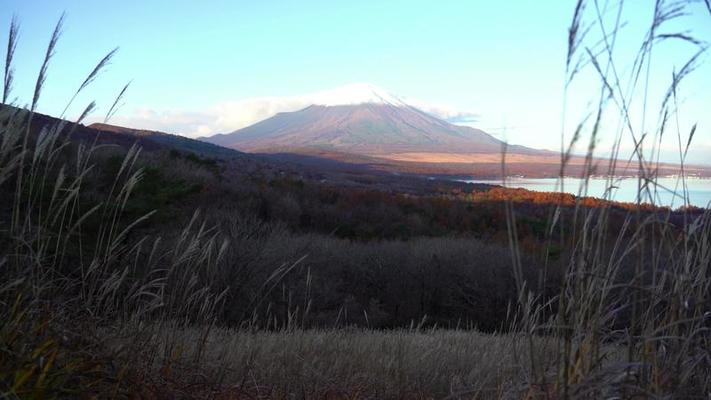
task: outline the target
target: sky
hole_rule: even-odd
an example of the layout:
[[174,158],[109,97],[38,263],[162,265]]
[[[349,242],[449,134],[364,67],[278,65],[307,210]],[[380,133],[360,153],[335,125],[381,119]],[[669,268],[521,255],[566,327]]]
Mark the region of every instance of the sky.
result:
[[[21,25],[15,60],[16,79],[13,94],[21,105],[29,102],[49,37],[58,18],[65,12],[65,24],[39,105],[39,111],[57,116],[94,65],[113,48],[120,47],[111,64],[73,104],[67,116],[76,116],[93,99],[99,106],[88,121],[100,121],[125,83],[132,83],[112,123],[197,137],[233,131],[293,105],[300,96],[358,82],[368,82],[457,121],[483,129],[512,143],[559,150],[562,136],[567,143],[576,124],[597,106],[601,82],[591,65],[577,76],[564,95],[567,32],[576,2],[572,1],[484,1],[458,0],[268,1],[136,1],[2,0],[0,11],[0,39],[4,47],[11,18],[16,15]],[[705,55],[699,68],[680,86],[678,128],[684,143],[693,123],[699,123],[688,161],[708,164],[711,151],[711,63]],[[619,75],[628,77],[635,52],[652,17],[653,1],[629,0],[623,4],[621,35],[614,52]],[[663,96],[675,70],[679,70],[696,47],[679,41],[655,47],[648,83],[649,109]],[[688,15],[664,28],[671,33],[680,30],[711,42],[711,14],[700,1],[688,7]],[[656,110],[643,113],[639,101],[629,109],[640,131],[651,131],[656,122]],[[611,115],[603,121],[598,145],[602,154],[610,146],[620,123]],[[662,138],[662,158],[673,162],[678,155],[675,117],[674,132]],[[617,2],[598,0],[604,19],[614,22]],[[592,26],[587,44],[594,50],[599,28]],[[594,1],[586,8],[585,22],[595,22]],[[583,140],[577,149],[583,150],[588,145]],[[631,148],[631,140],[622,145]]]

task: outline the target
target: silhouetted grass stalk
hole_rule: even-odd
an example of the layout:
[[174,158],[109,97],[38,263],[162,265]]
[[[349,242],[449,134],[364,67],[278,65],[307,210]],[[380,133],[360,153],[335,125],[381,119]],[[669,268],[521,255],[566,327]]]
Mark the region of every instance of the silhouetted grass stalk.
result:
[[[126,153],[110,190],[103,200],[88,203],[84,198],[88,183],[87,178],[98,169],[94,156],[103,147],[95,143],[72,145],[71,136],[75,128],[95,107],[92,101],[75,123],[60,122],[42,127],[39,135],[33,135],[34,113],[41,95],[63,22],[62,16],[53,32],[36,83],[31,107],[27,110],[10,105],[13,72],[12,64],[19,26],[14,18],[11,24],[5,70],[3,103],[0,107],[0,186],[9,209],[4,209],[0,226],[0,283],[0,341],[3,345],[0,366],[0,393],[4,396],[54,396],[77,385],[88,393],[113,379],[110,373],[96,378],[93,349],[72,348],[85,340],[93,346],[102,345],[104,339],[88,340],[99,326],[134,321],[132,335],[141,336],[142,320],[171,322],[175,328],[193,325],[209,327],[225,293],[212,291],[211,286],[216,276],[210,269],[219,263],[226,246],[215,231],[199,221],[198,212],[171,246],[160,246],[161,238],[128,239],[140,224],[151,216],[153,211],[134,220],[126,220],[125,207],[144,172],[134,167],[141,150],[135,146]],[[99,62],[79,87],[65,109],[95,78],[115,54],[114,49]],[[107,114],[108,118],[128,86],[125,86]],[[147,257],[143,247],[148,243],[154,244]],[[90,227],[93,237],[89,238],[83,232]],[[102,362],[112,363],[121,359],[112,357]],[[83,320],[82,328],[72,325]]]
[[[576,6],[569,33],[565,91],[565,98],[574,77],[585,67],[593,68],[600,80],[600,96],[591,125],[587,119],[577,126],[567,147],[562,134],[560,182],[562,188],[566,164],[571,158],[573,146],[587,128],[589,139],[579,195],[586,195],[588,180],[592,174],[601,121],[611,108],[617,111],[620,123],[608,161],[608,195],[612,193],[623,137],[626,133],[634,144],[633,158],[638,172],[637,210],[629,213],[614,242],[609,243],[609,205],[593,209],[577,205],[569,222],[570,232],[565,233],[560,204],[551,211],[547,232],[552,244],[556,224],[560,228],[559,240],[573,247],[560,290],[552,300],[523,281],[517,283],[520,292],[517,327],[528,340],[531,357],[541,354],[530,339],[542,335],[552,335],[558,342],[558,360],[553,370],[537,371],[533,359],[527,395],[536,398],[585,398],[679,396],[706,396],[711,389],[710,362],[709,304],[711,284],[708,268],[711,258],[710,211],[691,218],[684,206],[684,219],[679,227],[670,222],[670,212],[642,213],[641,203],[657,201],[657,190],[677,190],[656,185],[660,146],[670,115],[676,119],[679,152],[681,193],[674,193],[689,206],[683,166],[696,126],[684,141],[679,129],[677,91],[682,80],[694,70],[708,45],[686,33],[661,33],[669,22],[685,16],[690,3],[657,0],[648,33],[634,59],[631,76],[626,80],[618,74],[618,59],[612,56],[619,33],[623,2],[606,3],[604,12],[599,1],[579,0]],[[653,49],[659,42],[678,40],[698,48],[678,72],[673,72],[671,86],[661,101],[659,127],[652,136],[647,134],[647,110],[652,101],[648,91]],[[506,206],[515,277],[521,275],[518,254],[515,211],[509,201]],[[642,117],[638,124],[634,122],[630,111],[633,99],[642,103]],[[599,29],[602,38],[591,48],[585,44],[593,29]],[[621,269],[625,259],[634,259],[635,271]],[[613,28],[609,29],[606,14],[614,10]],[[647,157],[643,144],[652,140],[651,157]],[[584,12],[591,9],[593,20],[585,25]],[[640,90],[640,99],[632,95]],[[537,288],[546,288],[544,280]]]

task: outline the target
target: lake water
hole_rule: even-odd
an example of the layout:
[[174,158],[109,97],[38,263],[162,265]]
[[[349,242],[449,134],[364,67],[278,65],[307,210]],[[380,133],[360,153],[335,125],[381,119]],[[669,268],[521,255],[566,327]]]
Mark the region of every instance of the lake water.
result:
[[[505,185],[499,180],[465,180],[466,182],[492,184],[515,188],[522,188],[534,191],[547,192],[560,192],[560,184],[558,179],[552,178],[507,178]],[[669,206],[676,208],[684,204],[684,200],[681,196],[683,189],[681,180],[675,177],[658,178],[657,191],[654,203],[658,205]],[[686,181],[689,204],[701,207],[708,207],[711,203],[711,179],[690,177]],[[624,202],[636,202],[638,190],[638,178],[616,178],[611,181],[617,189],[611,189],[607,199]],[[586,196],[603,198],[610,183],[606,178],[590,178]],[[563,187],[565,192],[578,195],[581,186],[582,180],[578,178],[565,178]],[[651,202],[646,193],[643,202]],[[654,187],[650,187],[650,191],[654,192]],[[675,190],[679,195],[674,195]]]

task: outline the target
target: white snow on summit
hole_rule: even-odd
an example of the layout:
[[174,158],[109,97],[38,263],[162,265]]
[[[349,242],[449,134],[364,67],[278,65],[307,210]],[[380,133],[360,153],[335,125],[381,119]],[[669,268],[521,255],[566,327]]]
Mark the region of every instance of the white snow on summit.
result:
[[406,103],[398,97],[374,85],[366,83],[355,83],[336,88],[302,96],[304,102],[318,105],[331,106],[348,105],[371,104],[387,104],[397,106],[406,106]]

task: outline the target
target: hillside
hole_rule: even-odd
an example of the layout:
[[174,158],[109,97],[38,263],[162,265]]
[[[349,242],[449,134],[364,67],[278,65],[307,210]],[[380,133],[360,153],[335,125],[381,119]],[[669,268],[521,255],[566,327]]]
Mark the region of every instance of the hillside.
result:
[[[502,318],[519,295],[516,279],[523,279],[550,299],[563,281],[568,256],[579,247],[565,238],[574,237],[574,218],[579,212],[602,213],[610,217],[599,237],[600,243],[632,242],[639,223],[628,217],[638,209],[635,205],[615,204],[565,195],[538,193],[387,174],[336,172],[277,161],[159,133],[105,125],[82,126],[37,114],[27,130],[24,111],[2,107],[0,113],[7,154],[18,155],[29,164],[16,168],[18,157],[0,157],[0,171],[11,171],[0,185],[0,221],[10,229],[0,231],[0,250],[12,268],[3,269],[3,281],[23,283],[26,277],[58,277],[44,285],[33,304],[42,306],[26,320],[13,314],[14,307],[2,307],[11,325],[8,337],[21,339],[21,346],[43,349],[42,343],[57,343],[58,350],[38,351],[38,357],[54,357],[52,351],[62,351],[70,357],[85,357],[86,341],[111,335],[103,381],[98,381],[94,360],[90,360],[91,370],[70,373],[87,379],[75,385],[83,388],[91,382],[125,382],[126,390],[151,384],[150,355],[160,351],[162,333],[150,329],[160,325],[166,334],[208,325],[212,328],[201,339],[186,335],[185,348],[193,349],[209,337],[209,346],[225,342],[212,335],[245,326],[253,332],[299,332],[298,328],[317,328],[312,332],[338,332],[332,328],[366,328],[397,332],[397,328],[449,328],[476,327],[479,331],[498,332],[508,322]],[[672,211],[642,206],[642,220],[657,218],[676,233],[690,217],[707,227],[702,210]],[[517,273],[509,251],[509,223],[504,200],[510,200],[516,209],[517,257],[522,266]],[[137,315],[148,331],[110,331],[123,315]],[[634,256],[613,260],[620,273],[610,284],[622,284],[634,269]],[[560,229],[549,230],[546,222],[553,205],[559,205]],[[155,338],[117,352],[127,336]],[[42,314],[53,309],[62,309],[47,332]],[[6,305],[23,298],[12,291],[31,293],[29,289],[9,287]],[[615,249],[604,249],[598,253],[606,266]],[[391,365],[398,365],[403,344],[396,344]],[[181,356],[172,357],[169,366],[185,369]],[[140,365],[126,375],[113,365]],[[548,274],[544,287],[536,282],[544,267]],[[228,152],[231,157],[205,156],[210,152]],[[96,339],[91,345],[100,350],[107,340]],[[358,349],[384,346],[371,341]],[[145,151],[127,151],[137,142]],[[193,146],[203,149],[202,153],[184,150]],[[343,345],[329,354],[343,354]],[[321,343],[305,349],[324,349]],[[258,372],[273,369],[256,365]],[[425,342],[421,348],[437,348]],[[7,360],[14,351],[2,353]],[[666,259],[674,249],[660,255]],[[264,355],[280,353],[266,349]]]
[[107,124],[105,123],[93,123],[84,128],[98,133],[111,134],[111,137],[127,137],[138,141],[139,144],[148,143],[154,144],[160,147],[168,147],[172,149],[193,152],[200,155],[212,157],[231,158],[239,157],[244,158],[246,155],[238,151],[209,143],[203,142],[178,135],[157,131],[138,129]]

